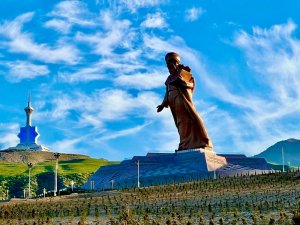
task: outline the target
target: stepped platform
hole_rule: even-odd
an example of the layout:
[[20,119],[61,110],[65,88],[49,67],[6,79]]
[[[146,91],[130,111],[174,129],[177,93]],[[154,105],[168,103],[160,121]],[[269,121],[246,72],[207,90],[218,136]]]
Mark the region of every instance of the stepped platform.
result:
[[272,171],[264,158],[249,158],[244,155],[218,155],[211,151],[195,150],[197,151],[189,151],[170,153],[149,153],[145,156],[134,156],[132,159],[123,161],[119,164],[100,167],[88,180],[83,186],[84,189],[91,189],[91,183],[94,190],[129,188],[138,186],[138,172],[139,174],[140,187],[168,184],[176,182],[184,182],[208,178],[230,176],[255,174],[268,173]]

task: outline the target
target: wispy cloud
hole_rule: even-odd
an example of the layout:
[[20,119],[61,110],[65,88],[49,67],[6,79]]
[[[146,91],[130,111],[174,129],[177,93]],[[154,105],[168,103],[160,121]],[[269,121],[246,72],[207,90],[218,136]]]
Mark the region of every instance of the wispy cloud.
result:
[[100,67],[94,66],[90,66],[85,68],[79,69],[78,68],[76,72],[67,71],[61,72],[58,73],[58,82],[74,83],[83,82],[88,82],[105,79],[104,71],[100,69],[102,68]]
[[185,13],[185,20],[188,21],[194,21],[198,20],[200,16],[202,16],[205,12],[205,10],[200,7],[196,8],[198,7],[193,7],[191,8],[186,10]]
[[130,10],[133,13],[138,12],[136,11],[142,8],[156,7],[165,3],[166,2],[168,1],[164,0],[120,0],[118,1],[113,1],[111,5],[114,6],[118,5],[119,7]]
[[[115,122],[127,119],[131,117],[135,117],[149,119],[153,118],[153,115],[156,115],[156,106],[160,101],[160,96],[153,92],[147,91],[139,92],[136,96],[124,90],[118,89],[100,89],[89,95],[79,92],[75,92],[72,94],[53,94],[53,96],[60,96],[56,98],[53,98],[47,103],[51,105],[51,110],[47,110],[43,113],[43,109],[41,109],[37,116],[40,122],[47,117],[49,121],[65,120],[72,119],[68,117],[71,112],[77,112],[77,117],[71,118],[76,121],[82,121],[82,126],[87,126],[90,120],[91,125],[96,124],[96,120],[98,120],[100,124],[106,121],[115,121]],[[83,114],[85,118],[81,118]],[[93,117],[93,120],[89,119]]]
[[8,69],[8,71],[5,75],[6,79],[11,82],[20,82],[25,79],[33,79],[40,76],[44,76],[48,74],[50,72],[47,66],[45,65],[41,65],[33,64],[29,62],[25,61],[20,61],[16,60],[18,61],[0,63]]
[[117,131],[112,131],[108,134],[103,135],[102,137],[97,140],[98,141],[106,141],[114,139],[121,137],[135,134],[139,132],[151,123],[144,123],[146,124],[136,126],[136,127],[131,128]]
[[161,13],[159,12],[157,12],[153,14],[147,14],[147,16],[145,20],[141,23],[141,26],[145,28],[156,28],[160,29],[168,27],[168,25],[165,20],[165,19]]
[[33,34],[27,32],[22,32],[23,24],[31,21],[35,13],[31,12],[20,15],[12,21],[7,21],[0,25],[0,36],[4,37],[8,40],[3,43],[7,48],[10,52],[19,53],[23,53],[34,59],[45,62],[52,63],[56,63],[58,62],[70,64],[74,64],[78,61],[79,57],[79,52],[76,47],[66,43],[59,42],[54,46],[50,46],[45,43],[37,43],[34,41]]
[[108,57],[106,57],[94,63],[91,63],[82,67],[75,67],[71,69],[64,71],[60,71],[58,74],[58,82],[74,83],[98,81],[101,80],[112,80],[119,76],[122,76],[128,74],[140,73],[138,71],[147,69],[146,65],[138,59],[138,58],[141,53],[142,52],[133,50],[134,51],[130,51],[120,54],[112,54]]
[[[88,11],[88,7],[87,6],[84,2],[75,0],[71,0],[69,1],[63,1],[57,4],[54,8],[49,14],[48,16],[52,17],[52,19],[48,20],[45,24],[46,27],[52,28],[62,33],[69,33],[72,26],[77,25],[85,27],[93,27],[97,25],[97,16]],[[96,16],[96,21],[95,19]]]
[[19,127],[19,125],[15,123],[0,123],[0,137],[1,135],[0,144],[0,149],[5,149],[9,147],[15,147],[19,142],[17,135]]
[[55,18],[50,20],[46,22],[45,23],[45,27],[50,28],[52,28],[64,34],[65,34],[69,33],[72,26],[72,24],[67,21],[66,21],[62,19],[57,19]]
[[148,73],[139,73],[132,75],[122,75],[117,77],[114,81],[117,86],[120,86],[130,88],[138,89],[140,90],[145,89],[147,90],[164,86],[164,83],[166,79],[166,75],[162,73],[165,72],[165,68],[158,68],[157,70],[146,72]]
[[131,24],[129,20],[123,19],[125,20],[118,20],[113,16],[111,11],[105,11],[101,13],[101,20],[100,22],[102,27],[104,28],[102,32],[100,31],[94,34],[87,34],[80,32],[77,33],[76,38],[77,41],[84,42],[88,44],[92,47],[95,54],[99,54],[104,56],[111,55],[115,52],[116,49],[122,48],[127,49],[132,47],[132,43],[135,37],[134,31],[130,28]]
[[[91,95],[84,94],[79,92],[75,94],[62,94],[58,97],[50,100],[47,104],[50,104],[52,109],[43,112],[43,108],[39,110],[37,117],[34,119],[40,123],[47,118],[48,123],[51,121],[53,127],[61,132],[64,138],[52,144],[48,144],[52,149],[65,152],[69,149],[82,149],[81,145],[91,145],[91,149],[96,142],[101,146],[107,146],[108,150],[111,142],[116,139],[123,138],[137,137],[141,131],[148,133],[148,138],[153,140],[153,142],[159,142],[159,139],[152,137],[160,134],[160,129],[153,133],[153,126],[157,128],[157,123],[165,124],[171,118],[164,116],[167,112],[161,113],[159,117],[156,112],[156,107],[160,102],[162,97],[153,92],[147,91],[143,91],[135,95],[123,90],[117,89],[103,89],[95,92]],[[164,129],[161,133],[168,133],[168,129]],[[117,124],[115,128],[110,127],[112,124]],[[143,148],[135,150],[140,152]],[[177,139],[174,134],[172,139]],[[124,156],[130,154],[130,152],[127,152]],[[82,138],[78,139],[80,133]],[[72,126],[72,130],[67,128]],[[93,140],[90,144],[89,140]]]
[[71,153],[78,152],[78,146],[77,146],[82,140],[83,142],[83,138],[75,138],[73,139],[65,139],[57,141],[51,144],[51,145],[50,149],[56,152],[67,153]]
[[275,25],[268,29],[264,29],[257,27],[253,27],[253,34],[249,34],[244,31],[240,31],[235,38],[235,44],[246,53],[248,65],[254,70],[264,77],[265,85],[269,87],[272,91],[268,96],[273,102],[266,105],[261,105],[260,116],[260,123],[281,118],[290,114],[299,113],[300,111],[300,82],[298,78],[300,73],[300,67],[299,63],[300,59],[300,40],[292,35],[296,28],[296,24],[291,21],[285,24]]

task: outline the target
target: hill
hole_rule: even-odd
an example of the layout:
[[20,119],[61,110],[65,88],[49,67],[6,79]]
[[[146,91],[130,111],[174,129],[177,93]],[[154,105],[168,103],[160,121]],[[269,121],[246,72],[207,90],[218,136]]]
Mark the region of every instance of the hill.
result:
[[[0,152],[0,164],[1,162],[22,163],[26,163],[30,162],[34,164],[47,161],[52,161],[55,159],[53,155],[53,152],[42,152],[26,150],[3,150],[1,151]],[[89,156],[78,154],[69,154],[61,153],[60,158],[58,159],[67,161],[69,160],[78,159],[86,159],[90,158]]]
[[300,140],[292,138],[286,140],[280,141],[271,146],[264,151],[259,154],[254,156],[255,157],[261,157],[265,158],[268,162],[282,165],[282,147],[284,150],[284,160],[286,165],[290,164],[292,166],[300,166]]
[[[34,163],[31,172],[31,182],[33,194],[40,194],[45,187],[48,190],[53,190],[54,182],[55,161],[53,156],[53,152],[18,151],[0,151],[0,195],[7,190],[14,196],[19,197],[23,196],[23,190],[28,188],[28,172],[27,162]],[[61,154],[59,159],[58,180],[59,189],[70,185],[71,181],[74,181],[76,186],[80,186],[87,181],[88,177],[94,173],[99,167],[118,162],[113,162],[103,159],[96,159],[85,155],[69,154]]]

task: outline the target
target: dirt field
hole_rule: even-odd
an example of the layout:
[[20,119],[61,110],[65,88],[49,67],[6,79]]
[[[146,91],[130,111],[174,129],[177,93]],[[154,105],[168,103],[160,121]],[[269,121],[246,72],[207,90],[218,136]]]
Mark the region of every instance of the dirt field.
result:
[[271,224],[278,225],[294,224],[292,219],[300,210],[300,171],[295,172],[280,173],[251,176],[225,178],[213,180],[207,180],[162,186],[158,186],[139,189],[117,190],[52,198],[23,200],[13,200],[7,203],[0,203],[0,224],[88,224],[186,224],[208,225],[219,224],[248,224],[267,225]]

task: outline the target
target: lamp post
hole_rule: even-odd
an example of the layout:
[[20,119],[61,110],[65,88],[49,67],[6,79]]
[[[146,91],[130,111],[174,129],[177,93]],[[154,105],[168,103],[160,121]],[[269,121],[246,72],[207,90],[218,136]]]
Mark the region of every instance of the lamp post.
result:
[[216,153],[212,153],[214,154],[214,179],[216,179],[216,164],[215,166],[216,157],[215,159]]
[[138,183],[138,188],[140,188],[140,164],[138,159],[137,164],[138,172],[137,170],[138,174],[138,178],[137,185]]
[[27,163],[27,165],[29,170],[28,174],[29,172],[28,176],[29,174],[28,185],[28,198],[31,198],[31,170],[33,166],[33,164],[31,163]]
[[73,193],[74,185],[74,181],[72,179],[71,184],[71,189]]
[[283,166],[282,164],[283,168],[282,166],[282,171],[285,172],[284,163],[285,165],[284,158],[284,149],[282,145],[282,162]]
[[90,190],[94,190],[94,181],[92,179],[90,182]]
[[114,187],[114,179],[112,179],[111,182],[111,188],[113,191]]
[[54,156],[56,160],[55,172],[54,187],[54,196],[58,195],[57,194],[57,190],[58,190],[57,186],[58,180],[58,160],[60,156],[60,153],[54,153]]

